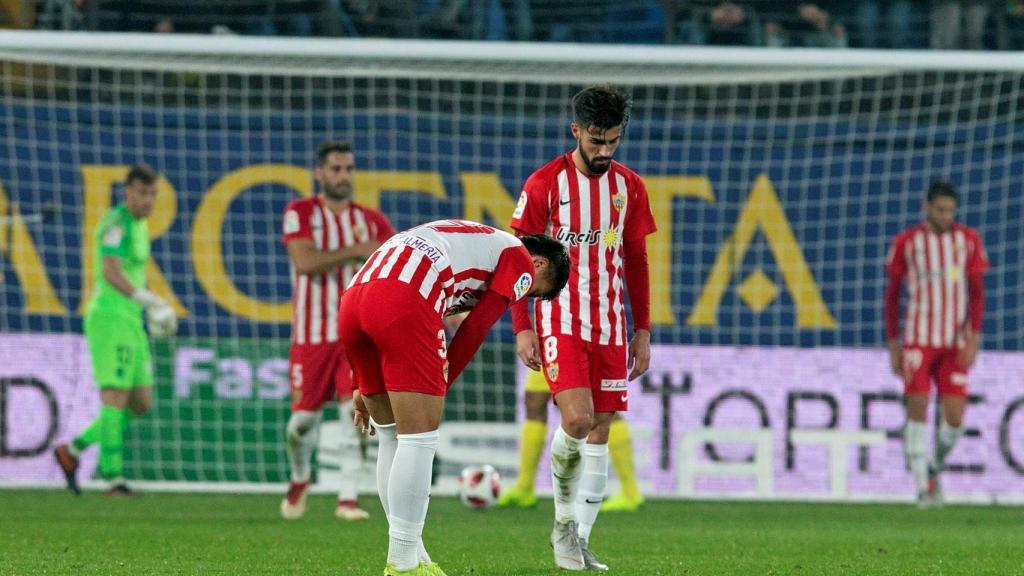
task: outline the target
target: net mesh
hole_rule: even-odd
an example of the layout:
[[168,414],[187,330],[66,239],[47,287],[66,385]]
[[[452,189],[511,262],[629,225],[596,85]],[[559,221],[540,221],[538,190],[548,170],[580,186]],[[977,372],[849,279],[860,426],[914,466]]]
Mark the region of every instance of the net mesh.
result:
[[[1021,72],[830,66],[741,65],[708,63],[574,62],[572,52],[537,62],[501,58],[326,54],[318,45],[277,41],[258,54],[234,52],[214,38],[214,47],[200,52],[156,52],[139,43],[130,59],[123,50],[0,49],[0,249],[3,339],[32,335],[48,353],[10,344],[6,377],[30,370],[19,355],[72,355],[63,369],[54,429],[45,440],[8,433],[6,445],[42,446],[69,438],[90,415],[88,360],[81,345],[46,344],[57,335],[80,333],[92,226],[115,197],[128,164],[147,161],[162,174],[159,202],[150,225],[154,238],[150,284],[175,303],[183,317],[177,337],[155,343],[156,397],[153,413],[133,423],[127,436],[127,475],[144,480],[263,483],[286,481],[283,439],[288,410],[289,265],[279,238],[279,223],[287,201],[313,191],[310,170],[316,145],[328,137],[353,141],[358,164],[356,200],[381,208],[399,230],[436,218],[461,217],[506,226],[522,184],[531,172],[572,146],[568,101],[578,89],[596,80],[622,83],[633,90],[634,112],[617,158],[647,179],[659,232],[651,238],[653,341],[660,345],[882,348],[883,261],[893,234],[919,220],[922,194],[933,177],[949,178],[964,192],[958,218],[981,231],[990,257],[984,348],[1020,352],[1024,331],[1020,297],[1021,271]],[[504,317],[446,401],[447,422],[512,423],[517,418],[516,371],[510,320]]]

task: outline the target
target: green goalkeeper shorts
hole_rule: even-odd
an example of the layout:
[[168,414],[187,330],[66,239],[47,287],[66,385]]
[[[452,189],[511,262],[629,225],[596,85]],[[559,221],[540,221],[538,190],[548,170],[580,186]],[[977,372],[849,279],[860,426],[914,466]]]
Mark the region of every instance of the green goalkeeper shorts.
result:
[[147,337],[141,322],[121,315],[92,311],[85,317],[84,330],[91,358],[95,382],[99,388],[129,389],[138,386],[150,386],[153,382],[151,355]]

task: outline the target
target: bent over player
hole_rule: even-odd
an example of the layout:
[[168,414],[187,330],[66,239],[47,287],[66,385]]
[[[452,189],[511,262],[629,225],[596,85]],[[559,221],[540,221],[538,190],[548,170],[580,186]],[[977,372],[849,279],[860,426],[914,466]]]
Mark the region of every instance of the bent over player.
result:
[[[962,435],[962,424],[967,398],[967,374],[978,353],[984,306],[983,273],[990,267],[980,237],[975,230],[954,222],[959,196],[952,184],[937,180],[930,186],[924,206],[925,221],[896,235],[887,263],[888,282],[885,294],[884,315],[892,371],[904,381],[907,419],[904,432],[904,449],[918,492],[918,505],[925,507],[942,504],[938,479],[946,458]],[[926,417],[932,380],[937,384],[942,413],[932,460],[928,458]],[[899,321],[901,287],[905,282],[908,300],[901,344]]]
[[[555,299],[568,279],[568,256],[560,243],[544,235],[517,237],[488,226],[460,219],[430,222],[396,235],[377,250],[357,274],[341,302],[341,337],[360,392],[356,417],[366,430],[370,425],[379,437],[377,483],[381,502],[389,523],[389,544],[385,575],[443,575],[424,549],[421,538],[427,511],[433,464],[445,394],[478,349],[489,329],[511,304],[528,296]],[[471,310],[447,347],[444,317]],[[360,410],[359,402],[365,402],[366,413]]]

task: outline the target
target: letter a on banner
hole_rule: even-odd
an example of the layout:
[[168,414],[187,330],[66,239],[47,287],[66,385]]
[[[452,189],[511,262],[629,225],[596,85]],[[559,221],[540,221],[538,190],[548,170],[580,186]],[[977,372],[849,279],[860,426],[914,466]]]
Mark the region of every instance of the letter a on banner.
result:
[[835,328],[836,322],[822,299],[819,288],[803,256],[799,245],[771,183],[766,175],[760,174],[756,179],[750,195],[740,214],[737,224],[730,237],[720,248],[712,270],[705,284],[697,304],[687,320],[687,325],[708,326],[717,326],[717,315],[719,304],[730,282],[735,263],[742,262],[756,231],[761,228],[797,310],[797,325],[801,328]]

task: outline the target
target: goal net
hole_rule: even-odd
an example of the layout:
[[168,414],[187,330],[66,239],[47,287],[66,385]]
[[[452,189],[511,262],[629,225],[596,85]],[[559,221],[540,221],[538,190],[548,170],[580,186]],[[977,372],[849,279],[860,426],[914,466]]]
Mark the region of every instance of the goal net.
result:
[[[888,371],[881,312],[886,250],[894,234],[920,220],[924,190],[933,178],[947,178],[963,192],[958,219],[980,230],[990,257],[983,352],[972,374],[966,436],[952,456],[946,492],[965,499],[1012,499],[1024,491],[1024,435],[1022,277],[1022,69],[1017,59],[1001,55],[752,50],[396,41],[339,41],[136,35],[0,33],[0,377],[0,482],[37,484],[61,481],[48,455],[54,443],[66,441],[94,416],[98,402],[81,333],[81,314],[91,288],[91,236],[100,215],[115,200],[128,165],[146,161],[163,175],[150,227],[154,245],[149,284],[179,310],[178,336],[154,342],[155,396],[153,412],[129,425],[125,468],[129,478],[180,487],[269,488],[288,479],[283,440],[288,411],[287,357],[291,293],[279,226],[286,202],[315,192],[310,171],[316,144],[327,138],[353,141],[358,165],[356,201],[384,210],[398,230],[437,218],[467,218],[506,227],[522,184],[531,172],[571,147],[569,99],[586,84],[611,81],[631,89],[635,108],[617,158],[645,177],[659,231],[648,239],[652,271],[653,360],[650,375],[630,385],[631,420],[641,487],[651,495],[901,499],[913,493],[900,448],[901,385]],[[448,397],[438,465],[442,483],[465,464],[487,461],[514,478],[521,391],[510,321],[506,315]],[[320,477],[332,469],[328,432],[319,455]]]

